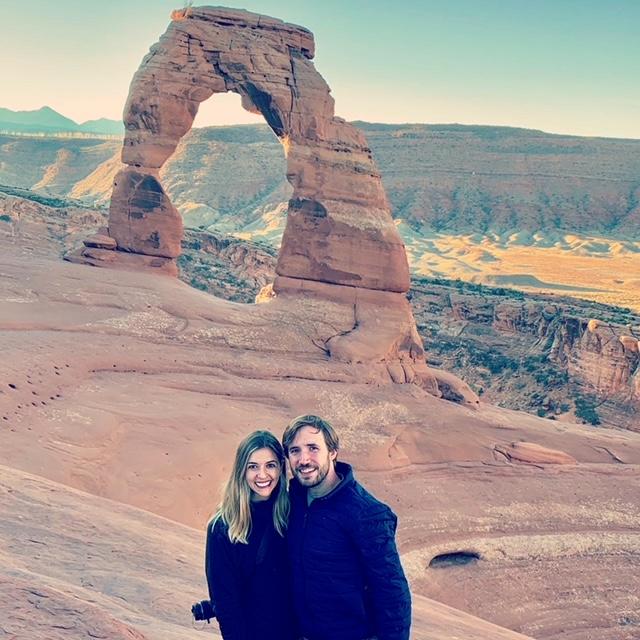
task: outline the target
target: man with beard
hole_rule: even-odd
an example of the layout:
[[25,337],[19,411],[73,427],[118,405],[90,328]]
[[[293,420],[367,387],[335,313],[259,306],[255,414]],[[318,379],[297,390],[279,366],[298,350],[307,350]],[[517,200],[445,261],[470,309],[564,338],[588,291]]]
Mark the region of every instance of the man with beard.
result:
[[283,444],[293,475],[290,485],[291,510],[287,536],[292,575],[294,607],[301,637],[306,640],[409,640],[411,617],[410,593],[395,544],[396,517],[389,507],[376,499],[355,480],[351,466],[337,460],[339,443],[337,434],[328,422],[317,416],[305,415],[294,419],[283,433]]

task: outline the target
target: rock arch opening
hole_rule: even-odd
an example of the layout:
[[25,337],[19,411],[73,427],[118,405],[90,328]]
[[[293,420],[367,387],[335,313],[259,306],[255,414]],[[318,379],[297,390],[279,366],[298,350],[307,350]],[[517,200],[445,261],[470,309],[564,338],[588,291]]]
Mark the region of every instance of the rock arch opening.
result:
[[239,94],[229,91],[226,93],[220,93],[205,101],[200,104],[192,126],[195,129],[214,125],[219,126],[260,124],[264,123],[262,116],[246,110],[242,106]]
[[284,147],[261,117],[244,118],[239,95],[230,93],[211,96],[202,106],[224,98],[222,109],[210,110],[210,114],[229,122],[246,120],[244,124],[205,126],[196,127],[200,111],[193,127],[182,139],[175,152],[167,161],[160,171],[161,182],[182,216],[185,229],[197,229],[237,236],[245,240],[253,240],[269,243],[277,252],[284,229],[287,205],[293,191],[286,177],[286,161]]
[[200,105],[193,127],[183,138],[160,172],[161,181],[182,216],[184,227],[181,255],[177,259],[181,279],[194,287],[235,302],[252,304],[265,286],[273,282],[277,255],[285,225],[287,205],[293,190],[286,178],[286,160],[283,145],[261,117],[243,110],[238,93],[214,94]]

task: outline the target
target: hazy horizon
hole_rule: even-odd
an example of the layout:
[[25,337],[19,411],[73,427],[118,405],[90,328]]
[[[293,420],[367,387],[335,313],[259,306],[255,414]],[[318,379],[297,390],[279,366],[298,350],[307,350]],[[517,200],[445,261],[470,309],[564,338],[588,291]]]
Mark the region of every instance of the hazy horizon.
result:
[[[616,136],[603,136],[599,135],[587,136],[563,132],[552,132],[530,127],[522,127],[514,125],[502,125],[482,122],[472,123],[448,122],[386,122],[357,119],[349,122],[371,125],[394,126],[416,126],[445,127],[449,126],[503,128],[520,129],[528,131],[533,131],[555,136],[599,138],[640,141],[640,137],[636,138],[631,138]],[[193,129],[209,127],[228,127],[262,125],[269,126],[262,116],[255,116],[251,122],[236,122],[221,124],[217,122],[203,123],[199,113],[194,122]],[[82,122],[78,122],[70,118],[69,119],[81,126],[89,122],[104,120],[115,121],[115,119],[106,118],[98,115]],[[46,131],[18,132],[18,135],[37,136],[47,135]],[[28,112],[36,112],[45,108],[53,109],[50,105],[46,105],[30,110],[21,110],[22,113]],[[78,131],[78,135],[85,136],[92,132],[84,132]],[[68,118],[66,114],[53,110],[60,115]],[[51,132],[51,136],[56,137],[57,132]],[[221,99],[229,96],[221,95]],[[229,97],[236,98],[235,94]],[[95,135],[108,135],[97,133]],[[63,132],[72,134],[75,132]]]
[[[323,3],[302,3],[292,0],[254,0],[241,3],[244,8],[308,27],[316,35],[316,67],[329,83],[336,102],[336,114],[346,119],[392,124],[439,123],[517,127],[567,135],[640,139],[640,88],[636,81],[640,67],[640,46],[634,28],[640,21],[640,2],[618,0],[605,5],[595,0],[526,3],[520,0],[473,2],[469,0],[400,0],[391,6],[381,0],[343,4],[330,0]],[[39,0],[8,4],[0,30],[0,68],[8,91],[0,100],[1,106],[15,111],[34,110],[46,105],[79,123],[102,118],[120,120],[131,79],[145,54],[168,26],[170,11],[181,4],[166,0],[114,1],[109,4],[62,0],[55,4]],[[264,120],[241,109],[238,95],[216,95],[201,106],[194,126],[245,124]]]

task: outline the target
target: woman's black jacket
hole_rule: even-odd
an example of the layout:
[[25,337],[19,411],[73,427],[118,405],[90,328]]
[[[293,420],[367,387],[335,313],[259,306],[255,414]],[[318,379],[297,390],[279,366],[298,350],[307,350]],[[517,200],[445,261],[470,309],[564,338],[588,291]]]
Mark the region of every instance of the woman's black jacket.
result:
[[[258,637],[287,640],[293,639],[288,570],[285,540],[273,529],[273,500],[251,503],[252,525],[247,544],[233,543],[229,540],[227,527],[219,517],[209,523],[207,533],[205,567],[210,597],[215,606],[222,636],[226,640],[252,640]],[[256,564],[259,549],[263,535],[267,536],[262,562]]]

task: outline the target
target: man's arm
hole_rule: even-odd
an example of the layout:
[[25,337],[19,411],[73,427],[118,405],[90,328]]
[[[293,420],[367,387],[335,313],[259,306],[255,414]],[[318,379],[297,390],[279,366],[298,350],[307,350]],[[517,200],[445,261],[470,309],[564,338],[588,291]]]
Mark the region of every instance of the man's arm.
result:
[[408,584],[401,565],[395,541],[397,518],[387,506],[380,502],[367,507],[359,519],[356,534],[356,540],[362,559],[368,591],[368,598],[371,606],[369,614],[373,619],[375,634],[379,640],[409,640],[411,620],[411,598]]

